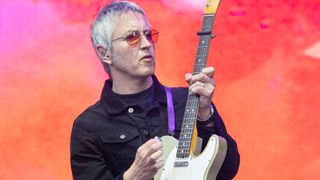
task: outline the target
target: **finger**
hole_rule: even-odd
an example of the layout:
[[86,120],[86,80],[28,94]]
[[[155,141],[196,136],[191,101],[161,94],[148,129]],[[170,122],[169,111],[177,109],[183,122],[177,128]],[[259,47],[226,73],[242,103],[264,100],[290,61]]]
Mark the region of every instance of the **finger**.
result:
[[185,75],[185,79],[189,84],[192,77],[192,74],[190,73],[186,73]]
[[159,137],[155,136],[154,138],[150,139],[140,147],[145,147],[143,148],[153,146],[154,144],[161,143],[162,145],[162,143]]
[[200,74],[194,75],[192,76],[190,82],[192,84],[198,81],[205,83],[211,83],[212,79],[212,78],[207,75],[203,73],[198,73]]
[[158,139],[154,138],[155,139],[151,139],[141,146],[138,150],[138,154],[139,158],[143,159],[150,156],[152,154],[162,148],[163,146],[162,142]]
[[212,94],[214,90],[214,86],[212,84],[208,84],[197,81],[198,82],[196,82],[189,87],[189,93],[192,94],[197,94],[201,96],[210,97],[211,97]]
[[163,150],[161,149],[157,151],[150,156],[150,158],[153,162],[157,162],[157,161],[163,154]]
[[162,160],[160,160],[158,161],[152,165],[150,167],[149,165],[149,170],[153,170],[157,171],[163,167],[164,165],[164,161]]
[[215,70],[214,67],[210,66],[210,67],[203,68],[201,72],[212,78],[214,75]]
[[164,161],[163,160],[159,160],[158,162],[154,164],[154,167],[158,170],[164,166]]
[[148,147],[152,145],[154,142],[155,144],[155,139],[151,139],[149,140],[139,147],[137,151],[138,152],[140,153]]
[[161,160],[157,162],[151,166],[149,166],[148,171],[148,172],[152,178],[164,165],[164,161],[162,160]]
[[213,78],[212,80],[212,84],[214,87],[215,89],[216,85],[216,82]]

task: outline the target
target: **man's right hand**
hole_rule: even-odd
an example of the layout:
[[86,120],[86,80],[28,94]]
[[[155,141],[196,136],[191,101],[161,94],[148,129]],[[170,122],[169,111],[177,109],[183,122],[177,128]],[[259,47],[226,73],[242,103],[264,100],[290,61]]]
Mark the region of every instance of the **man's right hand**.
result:
[[133,163],[129,169],[125,172],[123,176],[124,180],[149,180],[153,178],[154,176],[158,171],[164,164],[163,160],[160,160],[161,155],[162,157],[163,151],[163,145],[161,141],[158,137],[154,137],[156,138],[151,139],[138,148],[135,159]]

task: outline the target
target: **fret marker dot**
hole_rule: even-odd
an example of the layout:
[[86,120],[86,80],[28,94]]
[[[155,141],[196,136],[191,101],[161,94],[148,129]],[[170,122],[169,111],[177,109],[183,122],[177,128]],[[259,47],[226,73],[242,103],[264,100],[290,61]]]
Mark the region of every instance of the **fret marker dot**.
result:
[[205,41],[202,41],[202,45],[204,42]]

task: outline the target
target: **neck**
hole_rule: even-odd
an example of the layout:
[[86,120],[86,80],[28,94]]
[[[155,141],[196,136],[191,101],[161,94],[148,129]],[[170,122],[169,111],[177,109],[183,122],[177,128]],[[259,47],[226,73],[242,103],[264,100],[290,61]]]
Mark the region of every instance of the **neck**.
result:
[[122,80],[118,79],[112,79],[113,83],[112,88],[113,92],[117,93],[118,94],[133,94],[138,93],[145,90],[151,86],[153,82],[153,80],[151,76],[147,76],[149,77],[138,79],[131,79],[127,81]]

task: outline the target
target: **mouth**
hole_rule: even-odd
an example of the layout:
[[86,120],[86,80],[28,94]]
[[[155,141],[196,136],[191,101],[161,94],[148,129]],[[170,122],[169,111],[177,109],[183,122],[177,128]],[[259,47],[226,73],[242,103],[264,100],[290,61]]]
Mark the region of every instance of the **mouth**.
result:
[[151,55],[146,55],[142,57],[141,60],[145,62],[152,62],[153,60],[153,56]]

